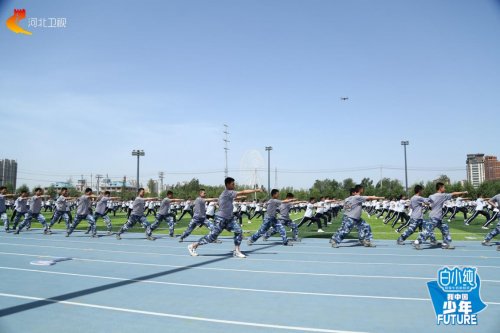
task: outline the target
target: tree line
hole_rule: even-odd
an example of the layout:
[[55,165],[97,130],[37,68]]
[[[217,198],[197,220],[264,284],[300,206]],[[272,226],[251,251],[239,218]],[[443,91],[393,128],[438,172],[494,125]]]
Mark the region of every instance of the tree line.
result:
[[[316,180],[310,189],[296,189],[292,187],[286,187],[279,189],[283,198],[289,192],[293,193],[296,198],[300,200],[307,200],[311,197],[319,198],[326,197],[343,199],[349,196],[349,190],[357,184],[352,178],[347,178],[341,181],[333,179],[328,179]],[[436,180],[412,184],[408,189],[410,198],[413,194],[413,189],[416,184],[424,186],[424,196],[428,196],[435,192],[435,183],[442,182],[447,185],[447,192],[469,191],[468,197],[475,199],[480,195],[484,197],[489,198],[500,193],[500,180],[483,182],[477,189],[467,182],[459,182],[451,183],[449,177],[445,175],[441,175]],[[148,187],[149,191],[145,197],[157,197],[164,198],[168,189],[174,192],[175,197],[186,199],[190,198],[193,199],[197,197],[200,188],[205,188],[208,198],[217,198],[224,189],[223,185],[214,186],[201,184],[198,179],[194,178],[189,181],[168,185],[166,190],[156,193],[157,187],[153,181],[148,181]],[[359,184],[363,185],[365,189],[365,195],[371,195],[382,196],[388,198],[397,198],[401,196],[406,196],[406,191],[402,183],[396,179],[384,178],[376,182],[369,178],[363,178]],[[136,197],[136,191],[124,187],[120,190],[111,195],[119,197],[123,200],[130,200]],[[54,198],[58,195],[58,190],[52,186],[47,189],[46,194]],[[268,193],[257,193],[248,199],[255,199],[264,200],[268,197]],[[70,197],[76,197],[82,194],[73,187],[68,189]],[[15,192],[19,193],[23,191],[31,192],[29,188],[26,184],[22,184]],[[238,189],[248,189],[248,186],[239,186]],[[13,192],[12,185],[8,190],[9,194]],[[263,186],[260,187],[265,190]]]

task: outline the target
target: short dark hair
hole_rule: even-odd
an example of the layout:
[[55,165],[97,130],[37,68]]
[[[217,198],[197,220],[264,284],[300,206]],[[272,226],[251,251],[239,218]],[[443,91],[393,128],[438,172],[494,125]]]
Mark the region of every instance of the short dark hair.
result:
[[423,190],[423,186],[419,185],[416,185],[414,188],[414,193],[416,194],[422,191]]
[[144,188],[139,188],[137,192],[138,194],[139,192],[144,190]]
[[203,188],[201,188],[200,187],[199,192],[203,192],[201,191],[205,192],[207,191]]
[[358,184],[354,187],[354,191],[357,193],[358,192],[362,189],[364,189],[364,186],[360,184]]
[[110,195],[111,194],[110,191],[105,191],[104,194],[106,195]]
[[169,191],[167,191],[166,195],[168,196],[169,195],[173,195],[173,193],[170,189]]
[[312,201],[315,200],[315,197],[310,197],[309,200],[310,203]]
[[0,191],[7,188],[6,187],[6,186],[0,186]]
[[272,189],[271,192],[271,196],[273,196],[277,193],[279,193],[279,190],[275,189]]
[[226,186],[233,182],[235,182],[235,179],[231,177],[229,177],[225,178],[225,182],[224,180],[225,186]]
[[41,191],[43,190],[39,187],[38,187],[34,189],[34,192]]
[[351,196],[356,192],[355,189],[356,188],[351,188],[350,187],[349,192]]
[[436,190],[438,190],[444,186],[445,184],[441,182],[437,182],[436,185]]
[[289,192],[289,193],[286,194],[286,198],[294,198],[294,194]]
[[60,190],[61,192],[67,190],[67,188],[66,187],[62,187]]
[[91,188],[86,188],[85,191],[85,193],[89,193],[93,191],[92,190]]

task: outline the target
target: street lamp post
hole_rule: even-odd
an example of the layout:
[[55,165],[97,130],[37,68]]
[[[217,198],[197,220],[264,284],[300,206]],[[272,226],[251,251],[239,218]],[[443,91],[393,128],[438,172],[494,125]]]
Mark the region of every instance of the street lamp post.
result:
[[265,149],[268,153],[268,196],[272,195],[271,194],[270,181],[270,152],[273,148],[270,146],[266,146]]
[[406,146],[409,145],[409,141],[401,141],[401,145],[405,146],[404,147],[404,151],[405,167],[405,186],[407,197],[409,196],[408,188],[408,184],[407,167],[407,161]]
[[140,156],[145,156],[145,154],[144,150],[133,150],[132,152],[132,156],[137,156],[137,181],[136,188],[138,191],[139,187],[139,160]]

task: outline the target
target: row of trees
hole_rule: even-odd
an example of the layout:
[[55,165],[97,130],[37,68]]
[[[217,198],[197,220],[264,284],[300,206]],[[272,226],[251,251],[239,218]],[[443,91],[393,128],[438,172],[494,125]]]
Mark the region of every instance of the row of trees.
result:
[[[281,188],[280,190],[282,197],[288,192],[292,193],[300,200],[307,200],[311,197],[321,197],[344,198],[349,195],[349,190],[355,186],[356,184],[352,178],[348,178],[341,181],[330,179],[316,180],[310,189],[296,189],[292,187]],[[480,194],[484,197],[492,197],[500,192],[500,181],[487,181],[482,183],[478,188],[474,188],[471,184],[466,182],[463,185],[461,182],[451,183],[449,178],[445,175],[441,175],[438,179],[424,183],[422,182],[417,184],[424,186],[424,195],[427,196],[435,192],[435,186],[436,182],[444,182],[447,186],[447,192],[469,191],[469,198],[477,198]],[[363,178],[360,183],[365,187],[365,195],[371,195],[382,196],[388,198],[396,198],[402,195],[406,195],[404,187],[399,180],[387,178],[385,178],[375,183],[371,178]],[[224,189],[224,185],[213,186],[200,184],[198,179],[194,178],[188,182],[178,183],[174,185],[168,186],[168,190],[172,190],[177,198],[196,198],[200,188],[204,188],[207,192],[207,197],[218,197]],[[128,190],[124,187],[120,192],[112,193],[113,196],[119,197],[123,200],[129,200],[134,198],[136,194],[135,190]],[[163,191],[159,194],[155,192],[156,188],[155,184],[148,183],[149,190],[148,197],[166,197],[166,191]],[[52,197],[57,197],[57,189],[53,187],[49,187],[45,193]],[[262,200],[267,199],[268,193],[257,193],[251,197]],[[82,194],[74,188],[69,188],[70,197],[76,197]],[[30,190],[25,183],[15,191],[19,194],[22,190],[29,191]],[[413,196],[413,189],[416,184],[412,184],[408,190],[410,196]],[[13,192],[12,188],[8,189],[9,194]]]
[[[469,191],[468,197],[472,198],[476,198],[481,195],[489,198],[500,193],[500,180],[494,181],[485,181],[479,187],[475,188],[468,182],[463,183],[459,182],[451,183],[449,177],[442,175],[434,181],[416,183],[409,186],[408,191],[410,198],[413,194],[413,190],[416,185],[420,185],[424,187],[424,196],[428,196],[436,192],[436,183],[441,182],[445,184],[447,192],[454,192]],[[384,178],[376,183],[369,178],[363,178],[360,184],[364,186],[365,190],[365,195],[374,195],[389,198],[396,198],[400,196],[406,196],[406,192],[404,187],[399,180]],[[352,179],[348,178],[340,182],[328,179],[321,180],[317,180],[309,191],[310,195],[315,197],[326,196],[337,198],[344,198],[348,196],[349,190],[355,185]]]

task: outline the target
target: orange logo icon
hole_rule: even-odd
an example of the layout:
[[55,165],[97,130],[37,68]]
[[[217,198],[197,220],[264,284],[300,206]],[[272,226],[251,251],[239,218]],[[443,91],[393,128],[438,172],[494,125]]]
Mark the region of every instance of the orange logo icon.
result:
[[14,15],[7,19],[6,24],[8,28],[12,31],[16,33],[20,33],[28,35],[32,35],[32,33],[26,30],[25,30],[18,25],[18,22],[22,20],[26,17],[26,10],[24,9],[14,9]]

